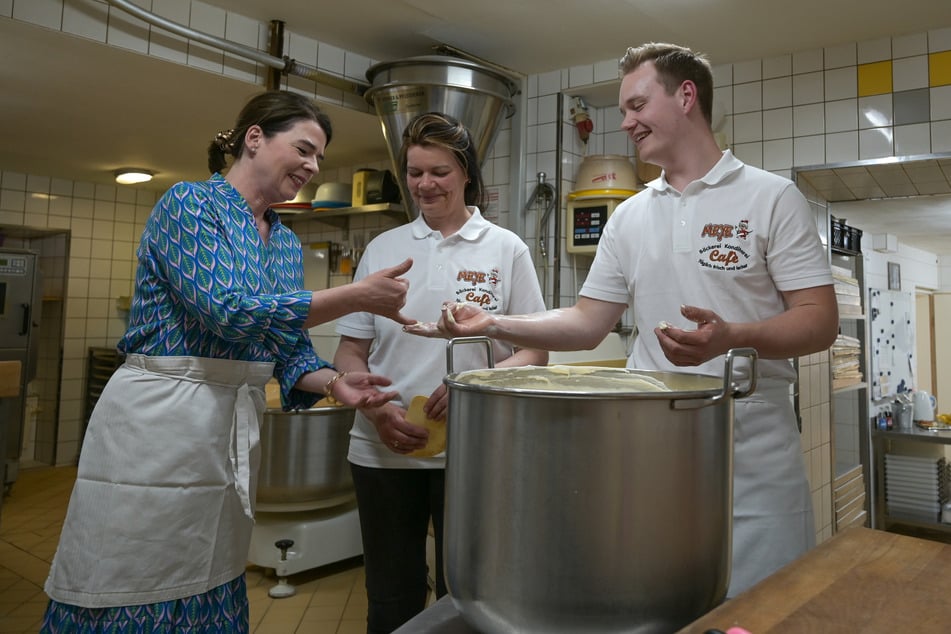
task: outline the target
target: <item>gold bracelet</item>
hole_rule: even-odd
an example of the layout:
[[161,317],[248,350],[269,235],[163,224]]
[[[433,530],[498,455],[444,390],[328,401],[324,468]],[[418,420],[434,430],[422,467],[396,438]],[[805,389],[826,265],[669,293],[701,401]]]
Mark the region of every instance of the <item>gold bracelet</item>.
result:
[[328,380],[329,381],[325,384],[324,391],[325,395],[333,399],[333,388],[336,382],[347,375],[349,372],[338,372],[335,376]]

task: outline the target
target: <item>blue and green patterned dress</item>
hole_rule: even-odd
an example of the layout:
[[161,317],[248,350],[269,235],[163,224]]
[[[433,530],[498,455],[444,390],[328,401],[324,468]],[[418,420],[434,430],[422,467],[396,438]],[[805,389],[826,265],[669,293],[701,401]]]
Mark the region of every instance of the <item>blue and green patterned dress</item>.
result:
[[[205,182],[175,184],[159,201],[147,222],[137,254],[136,287],[127,331],[117,347],[132,358],[207,361],[212,364],[249,363],[260,372],[261,363],[273,364],[274,376],[279,380],[285,409],[309,408],[320,396],[293,388],[302,374],[330,365],[316,355],[303,325],[310,309],[311,292],[303,290],[302,254],[299,240],[271,209],[266,213],[272,227],[267,243],[261,239],[246,201],[224,178],[217,174]],[[192,487],[180,472],[193,468],[175,449],[163,453],[161,446],[142,449],[118,438],[126,428],[171,430],[166,433],[186,435],[202,415],[189,408],[188,397],[163,405],[162,415],[135,421],[137,410],[124,403],[141,397],[123,383],[120,390],[106,387],[89,424],[77,480],[60,543],[46,586],[50,601],[41,631],[71,633],[248,632],[248,605],[244,575],[185,596],[175,595],[176,583],[165,579],[196,540],[176,540],[177,527],[187,534],[190,517],[176,516],[176,501],[161,509],[124,509],[112,502],[118,522],[95,500],[128,486],[130,479],[109,481],[111,462],[131,461],[142,460],[144,473],[151,467],[185,479],[184,490],[205,485],[199,472]],[[130,544],[149,542],[152,525],[166,561],[136,561],[137,546],[115,547],[139,516],[146,518]],[[162,596],[162,601],[125,602],[115,599],[123,596],[123,584],[109,580],[110,569],[140,567],[138,596]],[[234,557],[246,557],[250,529],[243,526],[239,536],[219,538]],[[95,554],[74,554],[88,545],[93,552],[130,553],[129,560],[103,556],[103,573]],[[214,460],[227,465],[229,451],[215,448]],[[90,533],[104,533],[103,546],[88,542]],[[155,573],[155,592],[150,592],[149,570],[167,572]],[[173,528],[157,525],[167,515]],[[112,447],[119,447],[123,455],[115,456]],[[80,496],[80,478],[87,480]]]

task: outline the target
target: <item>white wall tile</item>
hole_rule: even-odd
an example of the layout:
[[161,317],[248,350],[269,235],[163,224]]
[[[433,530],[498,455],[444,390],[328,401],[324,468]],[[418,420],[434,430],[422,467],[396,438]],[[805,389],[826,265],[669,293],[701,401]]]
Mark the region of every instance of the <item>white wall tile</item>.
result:
[[762,97],[762,107],[766,109],[787,107],[792,105],[792,76],[784,76],[773,79],[769,79],[763,82]]
[[713,108],[715,118],[718,112],[725,114],[732,114],[734,111],[733,95],[734,96],[732,85],[727,87],[715,88],[713,96],[714,101]]
[[928,59],[926,55],[922,55],[914,57],[893,60],[893,90],[897,92],[927,87],[929,85],[928,72]]
[[618,60],[614,59],[609,59],[594,64],[593,69],[593,79],[595,83],[599,83],[611,81],[615,81],[619,79],[619,73]]
[[[188,43],[187,39],[163,29],[157,28],[152,30],[149,40],[149,55],[181,64],[187,64],[188,52]],[[152,12],[161,17],[185,26],[189,23],[190,7],[190,0],[153,0]]]
[[[266,45],[258,41],[262,30],[258,22],[232,12],[228,12],[226,18],[225,38],[230,41],[260,50],[265,50]],[[260,72],[262,79],[266,69],[259,69],[256,63],[241,57],[225,52],[224,59],[224,75],[250,83],[260,84],[257,78]]]
[[624,156],[631,156],[633,153],[630,147],[630,141],[626,134],[617,131],[617,133],[605,134],[603,138],[603,152],[606,154],[616,154]]
[[859,157],[861,160],[893,156],[894,152],[893,147],[893,134],[891,128],[873,128],[859,131]]
[[850,67],[833,69],[825,72],[824,83],[824,87],[825,91],[824,98],[829,101],[841,99],[857,98],[857,73],[855,65]]
[[809,73],[823,70],[823,52],[820,48],[813,50],[797,52],[793,54],[793,74]]
[[762,82],[755,81],[747,83],[734,85],[734,90],[733,113],[744,113],[763,110],[763,89]]
[[931,140],[932,152],[938,153],[941,152],[951,152],[951,121],[942,121],[931,123]]
[[951,119],[951,85],[947,86],[939,86],[930,89],[930,97],[931,119],[933,121]]
[[542,152],[555,151],[556,147],[557,123],[545,123],[536,127],[537,133],[537,151]]
[[3,188],[25,191],[27,179],[27,175],[22,173],[10,171],[3,171],[0,180]]
[[[557,95],[546,95],[538,98],[537,103],[538,110],[537,117],[539,123],[554,123],[560,121],[570,121],[570,103],[566,101],[564,116],[560,116],[558,112],[558,99]],[[617,119],[618,112],[616,107],[606,107],[601,109],[602,113],[600,120],[606,124],[601,128],[600,132],[603,133],[609,130],[615,130],[619,127],[614,123]],[[594,108],[589,108],[589,113],[594,113],[591,111],[598,111]],[[611,128],[606,127],[610,121]]]
[[774,170],[787,169],[793,167],[793,142],[791,138],[763,142],[763,168],[767,170]]
[[116,191],[116,201],[123,203],[133,203],[135,200],[135,187],[119,187]]
[[71,213],[71,198],[64,196],[59,197],[55,196],[50,201],[50,205],[49,212],[51,215],[68,217]]
[[756,141],[761,141],[763,137],[763,132],[762,113],[759,111],[755,112],[734,115],[733,120],[734,129],[733,134],[734,143],[746,143]]
[[[316,67],[318,63],[318,50],[319,44],[318,40],[292,32],[287,35],[287,44],[286,53],[295,60],[310,66]],[[345,55],[345,66],[346,64],[346,53]],[[362,76],[361,79],[366,79]]]
[[359,81],[366,82],[366,73],[371,64],[370,58],[350,51],[345,51],[345,69],[344,73],[345,77]]
[[50,189],[50,177],[31,174],[27,176],[26,189],[27,192],[49,193]]
[[928,51],[928,39],[926,33],[913,34],[900,36],[892,38],[892,56],[896,59],[926,54]]
[[892,125],[893,121],[893,98],[890,94],[858,98],[858,125],[860,129],[874,127],[880,127]]
[[587,86],[594,83],[594,73],[593,66],[588,64],[571,67],[568,72],[569,78],[569,87]]
[[117,186],[115,185],[95,184],[94,189],[94,197],[96,201],[115,201]]
[[525,94],[526,98],[538,97],[538,85],[539,75],[530,75],[525,83]]
[[951,27],[936,29],[928,32],[928,48],[929,52],[938,52],[951,50]]
[[763,78],[768,79],[791,75],[792,73],[792,55],[784,55],[782,56],[768,58],[763,60]]
[[829,101],[825,103],[825,129],[827,133],[854,130],[858,129],[857,108],[857,102],[854,98],[837,101]]
[[71,231],[74,236],[78,238],[92,238],[93,234],[92,227],[92,219],[78,218],[74,216],[71,222]]
[[745,163],[756,167],[763,168],[763,144],[760,142],[754,142],[752,143],[733,143],[732,150],[735,156]]
[[819,135],[799,137],[794,138],[794,165],[798,167],[821,165],[826,163],[825,152],[825,142],[824,135],[820,134]]
[[762,61],[757,59],[733,64],[733,83],[736,84],[758,81],[762,79]]
[[13,18],[55,30],[59,30],[62,24],[63,0],[18,0],[13,7]]
[[793,136],[792,115],[792,108],[778,108],[780,109],[763,110],[763,137],[767,140],[786,138],[790,138]]
[[340,48],[324,42],[319,42],[318,49],[318,68],[329,73],[342,76],[345,71],[345,51]]
[[525,125],[530,126],[538,125],[538,103],[539,99],[536,97],[529,97],[526,101],[523,113],[525,117]]
[[67,33],[104,43],[106,40],[108,8],[106,4],[85,2],[79,5],[73,2],[66,2],[63,7],[63,19],[62,30]]
[[841,132],[826,135],[826,160],[830,163],[836,163],[853,161],[858,160],[858,132]]
[[26,204],[26,195],[24,191],[4,188],[0,190],[0,210],[8,212],[16,212],[21,213],[25,210]]
[[95,193],[95,187],[93,184],[86,182],[74,182],[73,195],[76,198],[93,198]]
[[798,105],[822,102],[824,98],[823,81],[823,75],[820,71],[811,73],[793,75],[793,104]]
[[90,219],[93,217],[94,202],[90,199],[84,198],[74,198],[72,205],[72,214],[73,218]]
[[888,60],[892,58],[891,47],[891,37],[884,37],[873,40],[858,43],[857,56],[857,63],[861,64]]
[[855,65],[857,57],[857,47],[855,43],[848,43],[837,46],[829,47],[824,50],[824,68],[829,69],[838,68]]
[[896,156],[913,156],[931,153],[931,127],[929,123],[921,123],[912,125],[896,126],[894,129],[894,143]]
[[561,89],[561,70],[542,74],[538,76],[538,95],[557,94]]
[[145,54],[148,50],[149,28],[148,24],[115,6],[110,6],[108,15],[107,42],[110,45],[128,49]]
[[793,134],[795,137],[806,136],[825,133],[824,107],[823,104],[811,104],[809,105],[797,106],[793,108]]
[[[226,16],[226,10],[193,0],[191,6],[189,25],[192,29],[221,38],[225,36]],[[224,67],[224,54],[220,48],[207,46],[194,41],[189,41],[187,53],[187,65],[221,74]]]
[[733,64],[720,64],[712,66],[713,84],[715,88],[730,85],[734,83],[733,74]]
[[[12,211],[6,210],[0,205],[0,224],[4,224],[17,226],[21,226],[25,224],[24,216],[24,212],[20,211]],[[3,196],[1,191],[0,194],[0,201],[2,201]]]

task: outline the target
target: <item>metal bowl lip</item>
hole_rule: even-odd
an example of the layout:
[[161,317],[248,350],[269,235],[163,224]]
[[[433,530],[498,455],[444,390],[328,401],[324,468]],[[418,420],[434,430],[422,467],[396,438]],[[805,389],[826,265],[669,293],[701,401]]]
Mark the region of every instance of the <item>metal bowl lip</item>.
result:
[[664,375],[673,375],[679,378],[711,380],[711,387],[702,389],[674,390],[662,392],[628,391],[599,391],[579,392],[563,390],[549,390],[533,388],[519,388],[485,385],[476,385],[459,381],[458,376],[473,372],[483,372],[488,370],[468,370],[446,375],[444,381],[448,388],[464,391],[514,396],[529,396],[535,398],[550,398],[587,400],[664,400],[702,398],[714,396],[723,391],[723,378],[710,374],[644,370],[635,368],[610,368],[611,370],[622,371],[627,374],[637,373],[660,378]]
[[510,98],[517,93],[518,86],[515,78],[495,68],[490,67],[471,60],[451,56],[439,55],[422,55],[388,61],[377,62],[369,67],[365,73],[368,80],[373,84],[377,76],[390,69],[399,67],[416,66],[439,67],[444,68],[448,66],[454,66],[463,68],[489,76],[503,83],[510,92]]

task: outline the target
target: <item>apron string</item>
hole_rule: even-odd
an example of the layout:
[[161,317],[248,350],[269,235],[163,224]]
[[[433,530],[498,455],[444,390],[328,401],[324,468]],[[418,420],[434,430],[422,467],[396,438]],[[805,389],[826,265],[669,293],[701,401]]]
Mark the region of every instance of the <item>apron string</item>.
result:
[[251,449],[259,443],[260,434],[257,413],[249,386],[246,382],[238,388],[232,430],[233,441],[229,452],[233,471],[236,491],[241,501],[245,515],[250,518],[254,517],[250,490],[251,474],[250,455]]

